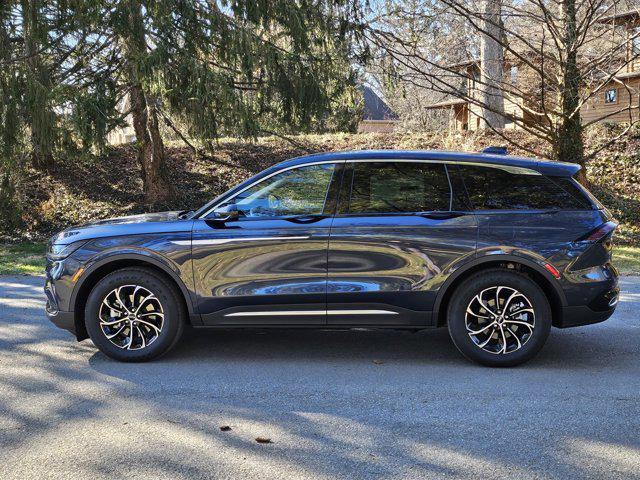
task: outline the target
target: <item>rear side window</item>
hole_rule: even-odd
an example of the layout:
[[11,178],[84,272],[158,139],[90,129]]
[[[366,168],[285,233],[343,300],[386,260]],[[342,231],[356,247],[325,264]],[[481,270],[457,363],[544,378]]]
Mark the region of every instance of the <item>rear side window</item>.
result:
[[472,207],[476,210],[575,210],[592,209],[591,204],[582,196],[574,185],[568,187],[564,181],[558,181],[558,178],[552,179],[543,175],[513,173],[502,169],[489,167],[459,165],[457,170],[461,175],[467,190]]
[[353,173],[350,201],[346,209],[340,209],[345,213],[405,213],[430,211],[449,211],[451,196],[448,178],[444,165],[427,163],[411,162],[352,162]]

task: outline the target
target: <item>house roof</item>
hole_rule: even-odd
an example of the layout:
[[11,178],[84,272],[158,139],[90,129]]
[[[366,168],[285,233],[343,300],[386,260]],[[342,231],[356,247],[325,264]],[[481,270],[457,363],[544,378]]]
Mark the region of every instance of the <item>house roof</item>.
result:
[[464,99],[459,98],[455,98],[453,99],[443,100],[443,101],[432,104],[425,107],[425,108],[430,109],[445,108],[450,107],[456,105],[462,105],[468,103],[468,101]]
[[640,76],[640,71],[634,71],[630,72],[627,72],[616,74],[614,78],[612,81],[616,79],[627,79],[634,78]]
[[397,114],[388,106],[384,100],[373,91],[370,87],[364,85],[360,88],[363,94],[364,104],[363,120],[397,120],[398,118]]
[[627,23],[631,21],[636,21],[640,20],[640,12],[637,10],[632,10],[613,14],[602,17],[599,21],[601,23],[612,23],[620,25]]
[[457,68],[466,67],[470,66],[477,65],[479,66],[481,62],[480,59],[469,59],[469,60],[457,62],[455,63],[446,65],[445,68],[453,69]]

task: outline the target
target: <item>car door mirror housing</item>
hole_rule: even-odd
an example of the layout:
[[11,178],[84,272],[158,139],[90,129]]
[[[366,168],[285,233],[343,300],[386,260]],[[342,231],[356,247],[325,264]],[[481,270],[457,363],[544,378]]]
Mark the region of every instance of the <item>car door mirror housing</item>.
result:
[[240,217],[240,212],[236,204],[228,204],[215,208],[212,213],[211,218],[213,220],[224,222],[236,220]]

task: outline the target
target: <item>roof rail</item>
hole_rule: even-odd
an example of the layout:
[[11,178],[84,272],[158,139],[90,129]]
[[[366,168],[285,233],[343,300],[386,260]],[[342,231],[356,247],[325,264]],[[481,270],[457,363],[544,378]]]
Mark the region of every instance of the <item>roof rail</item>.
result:
[[491,146],[482,150],[482,153],[485,154],[506,155],[507,155],[507,147],[501,146]]

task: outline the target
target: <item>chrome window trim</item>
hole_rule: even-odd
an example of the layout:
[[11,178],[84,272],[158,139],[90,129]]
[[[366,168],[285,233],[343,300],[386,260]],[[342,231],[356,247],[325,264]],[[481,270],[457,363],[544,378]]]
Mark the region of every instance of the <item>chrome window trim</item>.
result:
[[[381,159],[371,158],[365,159],[352,159],[332,160],[318,161],[295,165],[283,168],[253,182],[234,194],[232,197],[225,199],[213,206],[198,218],[203,220],[217,208],[235,198],[240,194],[257,184],[285,171],[316,165],[325,164],[340,164],[355,163],[394,162],[433,163],[444,165],[446,170],[447,165],[463,165],[477,166],[489,168],[496,168],[511,173],[523,175],[542,175],[541,173],[528,168],[505,165],[492,164],[480,162],[464,162],[452,160],[426,159],[417,159],[397,158],[398,159],[385,158]],[[452,187],[451,190],[451,195],[453,195]],[[448,169],[447,176],[449,178]]]

